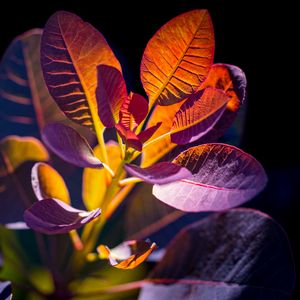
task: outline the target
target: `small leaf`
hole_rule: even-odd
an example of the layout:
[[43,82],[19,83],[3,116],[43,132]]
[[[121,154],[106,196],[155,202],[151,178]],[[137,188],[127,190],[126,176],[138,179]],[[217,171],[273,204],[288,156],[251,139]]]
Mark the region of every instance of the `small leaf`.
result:
[[174,118],[172,127],[170,131],[172,142],[178,144],[186,144],[197,140],[209,132],[218,121],[222,115],[230,98],[222,91],[214,88],[206,88],[206,89],[196,93],[189,97],[189,98],[179,109]]
[[195,10],[183,14],[173,19],[160,28],[151,39],[148,44],[143,55],[141,66],[141,79],[145,90],[149,98],[150,108],[156,102],[160,105],[169,105],[181,101],[195,92],[206,77],[212,64],[214,51],[214,39],[213,26],[209,14],[207,10]]
[[131,131],[135,131],[135,130],[140,123],[145,119],[148,113],[148,104],[147,100],[143,97],[139,95],[134,93],[130,93],[130,94],[124,101],[121,107],[120,112],[120,122],[126,129],[130,129]]
[[8,136],[0,141],[0,156],[1,154],[0,163],[0,176],[5,176],[14,172],[19,166],[28,161],[45,161],[49,159],[49,156],[47,151],[43,145],[38,139],[31,137]]
[[36,163],[32,169],[31,175],[32,185],[33,190],[38,200],[42,200],[48,198],[55,198],[60,200],[66,203],[66,204],[70,204],[70,198],[68,190],[65,183],[63,179],[57,171],[49,165],[45,163]]
[[146,260],[151,253],[157,248],[155,243],[152,243],[148,241],[139,241],[133,240],[124,242],[116,247],[110,250],[107,246],[102,245],[98,246],[97,250],[99,254],[100,258],[109,260],[109,262],[113,267],[121,269],[134,269]]
[[149,127],[138,134],[138,137],[139,139],[143,144],[151,138],[162,124],[162,122],[158,122],[156,125]]
[[127,145],[125,146],[130,147],[135,149],[138,151],[142,151],[142,143],[134,132],[129,129],[125,128],[120,122],[119,124],[117,124],[115,128],[122,139],[122,141]]
[[[104,168],[100,169],[85,168],[83,172],[83,177],[82,181],[83,185],[82,190],[82,195],[83,201],[87,209],[91,210],[95,209],[99,207],[103,207],[104,203],[103,204],[104,197],[107,187],[111,181],[107,176],[107,172]],[[108,156],[108,161],[110,167],[115,173],[121,162],[121,151],[119,145],[113,141],[111,141],[106,144],[106,149]],[[99,158],[101,154],[100,146],[99,145],[94,148],[94,152],[95,156]],[[125,171],[124,173],[120,179],[123,179],[125,175]]]
[[105,127],[110,128],[114,127],[118,123],[119,119],[119,112],[122,104],[127,98],[127,94],[126,85],[123,77],[121,72],[117,69],[106,65],[100,65],[97,67],[98,75],[98,85],[96,91],[96,96],[98,108],[98,113],[101,121]]
[[81,167],[100,168],[104,165],[101,162],[94,154],[86,139],[83,137],[74,129],[65,125],[57,123],[46,125],[42,133],[42,137],[45,144],[57,155],[62,159],[72,164]]
[[97,65],[107,65],[121,71],[120,65],[101,33],[97,31],[94,27],[77,16],[69,12],[59,11],[50,17],[45,27],[42,38],[41,49],[41,61],[44,77],[50,93],[60,108],[68,118],[79,124],[90,128],[99,131],[103,128],[98,115],[96,96],[97,76]]
[[24,219],[27,225],[34,230],[41,233],[48,234],[60,234],[67,233],[72,230],[78,229],[87,223],[93,220],[99,216],[101,212],[100,208],[89,212],[81,210],[76,209],[57,199],[53,199],[49,198],[35,202],[32,206],[25,211],[24,215]]
[[150,300],[154,299],[161,300],[169,299],[210,300],[263,300],[267,299],[286,300],[290,299],[295,280],[295,274],[292,256],[286,234],[278,224],[268,216],[258,211],[247,209],[235,209],[227,212],[212,215],[183,229],[169,245],[162,261],[156,265],[148,280],[153,282],[142,288],[139,300]]
[[172,163],[168,162],[161,162],[146,168],[141,168],[138,166],[131,164],[125,165],[125,170],[130,174],[139,178],[143,179],[145,182],[153,184],[165,184],[176,181],[182,179],[191,177],[191,172],[187,169],[177,164]]
[[193,175],[188,178],[175,182],[164,185],[154,185],[153,189],[153,193],[155,197],[169,205],[181,210],[191,212],[224,210],[241,204],[255,197],[265,186],[267,182],[267,177],[262,166],[250,155],[235,147],[223,144],[204,144],[204,145],[193,147],[183,152],[173,160],[173,162],[191,171]]

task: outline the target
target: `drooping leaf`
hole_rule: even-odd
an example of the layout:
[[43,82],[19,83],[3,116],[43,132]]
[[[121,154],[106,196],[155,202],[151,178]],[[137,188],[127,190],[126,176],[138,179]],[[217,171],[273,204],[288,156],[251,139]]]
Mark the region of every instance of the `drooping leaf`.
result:
[[120,65],[101,33],[97,31],[94,27],[77,16],[69,12],[59,11],[50,17],[45,27],[42,38],[41,51],[41,61],[44,77],[50,93],[66,116],[75,122],[88,127],[97,131],[101,130],[103,126],[99,119],[96,99],[97,75],[97,65],[107,65],[121,71]]
[[7,136],[0,141],[0,153],[1,157],[0,162],[0,176],[3,177],[14,172],[19,166],[28,161],[45,161],[49,159],[49,155],[47,151],[43,145],[40,141],[33,137]]
[[92,211],[85,211],[76,209],[57,199],[52,199],[50,198],[38,201],[37,201],[29,208],[25,211],[24,215],[24,219],[27,225],[34,230],[41,233],[48,234],[62,234],[81,227],[87,223],[93,220],[99,216],[101,212],[99,208]]
[[[166,107],[164,106],[156,106],[153,111],[151,115],[147,124],[147,128],[150,128],[156,124],[161,123],[160,127],[155,132],[152,136],[149,142],[158,138],[160,140],[151,144],[143,149],[141,165],[142,167],[146,167],[150,166],[154,163],[163,157],[177,145],[172,143],[169,133],[172,127],[174,118],[176,113],[184,102],[180,102]],[[158,137],[163,136],[162,139]]]
[[161,299],[218,300],[259,300],[272,299],[285,300],[290,299],[295,279],[295,272],[288,242],[285,234],[281,227],[268,216],[258,211],[247,209],[237,209],[226,212],[212,215],[183,229],[170,244],[163,259],[154,269],[150,276],[150,282],[153,278],[154,283],[143,287],[139,300]]
[[197,90],[206,77],[212,64],[214,51],[214,36],[212,23],[209,14],[207,10],[195,10],[183,14],[173,19],[160,28],[148,43],[143,56],[141,66],[141,79],[145,90],[149,98],[151,108],[156,101],[159,105],[169,105],[183,100]]
[[107,246],[101,245],[97,247],[97,251],[101,259],[109,259],[109,262],[113,267],[121,269],[134,269],[146,260],[151,253],[156,249],[156,244],[149,241],[145,241],[141,240],[141,241],[132,240],[124,242],[113,249],[109,249]]
[[45,144],[57,155],[62,159],[72,164],[80,167],[101,168],[103,164],[94,154],[86,139],[79,134],[76,130],[71,127],[58,123],[46,125],[42,133],[42,138]]
[[148,103],[146,99],[140,95],[134,93],[130,93],[130,94],[123,102],[120,111],[120,121],[123,126],[127,129],[131,129],[129,130],[134,131],[140,123],[146,118],[148,111]]
[[7,300],[13,299],[12,298],[12,293],[11,282],[7,281],[0,281],[0,299]]
[[[82,194],[83,202],[88,210],[92,210],[103,206],[103,198],[107,189],[107,187],[111,181],[111,177],[107,177],[107,172],[104,168],[100,169],[85,168],[83,172],[83,176],[82,183],[83,181]],[[108,161],[110,167],[115,173],[121,162],[121,151],[119,145],[113,141],[111,141],[106,144],[106,149],[108,156]],[[99,158],[101,154],[100,147],[96,146],[94,150],[95,156]],[[122,180],[125,175],[125,171],[121,178]]]
[[179,109],[174,118],[172,127],[170,131],[172,142],[178,144],[186,144],[197,140],[209,132],[218,121],[224,112],[227,104],[230,98],[222,91],[214,88],[206,88],[203,92],[203,90],[192,95]]
[[205,211],[215,211],[227,209],[241,204],[256,196],[265,186],[267,182],[267,177],[262,166],[250,155],[235,147],[223,144],[205,144],[199,146],[193,147],[183,152],[175,158],[173,162],[190,170],[193,175],[186,179],[164,185],[154,185],[153,190],[154,196],[167,204],[184,211],[194,212]]
[[119,121],[119,114],[122,103],[127,100],[127,94],[126,85],[123,77],[121,72],[117,69],[106,65],[100,65],[97,67],[98,77],[98,85],[96,91],[96,96],[98,109],[98,113],[101,121],[104,126],[110,128],[114,127]]
[[183,179],[191,177],[191,172],[184,167],[182,167],[178,164],[167,162],[160,162],[146,168],[142,168],[133,164],[129,164],[125,165],[125,170],[133,176],[143,179],[145,182],[153,184],[165,184]]
[[66,204],[70,204],[70,198],[68,190],[65,183],[63,179],[57,171],[49,165],[45,163],[36,163],[32,169],[31,175],[32,185],[33,190],[38,200],[42,200],[48,198],[53,198],[58,199],[66,203]]

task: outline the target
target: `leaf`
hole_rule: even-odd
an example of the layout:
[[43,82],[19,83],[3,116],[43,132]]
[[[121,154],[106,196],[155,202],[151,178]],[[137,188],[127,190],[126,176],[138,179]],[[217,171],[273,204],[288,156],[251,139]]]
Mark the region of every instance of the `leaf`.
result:
[[120,122],[126,129],[130,129],[131,131],[135,131],[135,130],[138,126],[146,117],[148,113],[148,103],[146,99],[140,95],[134,93],[130,93],[130,94],[123,102],[120,111]]
[[42,138],[45,144],[58,156],[62,159],[72,164],[80,167],[101,168],[103,164],[94,154],[86,139],[79,134],[76,130],[71,127],[58,123],[46,125],[42,133]]
[[0,281],[0,299],[7,300],[13,299],[12,298],[12,291],[11,282],[7,281]]
[[263,168],[258,161],[250,155],[235,147],[223,144],[206,144],[194,147],[183,152],[172,161],[190,170],[193,175],[186,179],[164,185],[154,185],[153,190],[153,195],[160,200],[171,206],[184,211],[194,212],[205,211],[215,211],[227,209],[241,204],[255,197],[265,186],[267,182],[267,177]]
[[109,259],[109,262],[113,267],[121,269],[134,269],[146,260],[153,251],[157,248],[156,244],[149,241],[139,241],[134,240],[125,242],[110,250],[107,246],[101,245],[97,247],[97,251],[101,259]]
[[49,198],[35,202],[32,206],[25,211],[24,215],[24,219],[27,225],[34,230],[41,233],[48,234],[61,234],[69,232],[72,230],[77,229],[96,218],[100,215],[101,211],[99,208],[89,212],[81,210],[76,209],[57,199],[53,199]]
[[162,122],[158,122],[156,125],[149,127],[138,134],[138,138],[143,144],[150,139],[162,124]]
[[156,102],[160,105],[170,105],[179,102],[195,92],[206,77],[213,62],[214,46],[214,39],[213,26],[209,14],[207,10],[195,10],[183,14],[171,20],[158,30],[148,43],[142,58],[141,69],[141,79],[145,90],[149,98],[150,108]]
[[137,135],[132,131],[123,126],[121,123],[120,123],[115,126],[115,127],[120,137],[127,147],[130,147],[138,151],[142,151],[142,143],[139,139]]
[[120,65],[101,33],[96,30],[93,26],[85,22],[77,16],[69,12],[59,11],[50,17],[45,27],[42,38],[41,51],[41,61],[44,77],[50,93],[60,108],[68,118],[81,125],[86,126],[99,132],[103,127],[99,119],[95,92],[97,84],[97,65],[104,65],[113,67],[121,71]]
[[196,93],[189,97],[187,101],[179,109],[174,118],[172,127],[170,131],[172,142],[178,144],[186,144],[197,140],[209,132],[218,121],[222,115],[226,108],[227,102],[229,101],[229,97],[222,91],[214,88],[206,88],[206,89]]
[[[155,139],[159,138],[159,140],[152,144],[147,145],[144,149],[143,148],[141,166],[146,167],[150,166],[166,155],[170,151],[177,145],[171,142],[169,133],[171,129],[175,115],[184,102],[180,102],[172,105],[166,106],[155,106],[147,124],[147,128],[150,128],[161,122],[160,126],[149,141],[150,142]],[[163,139],[158,137],[163,136]]]
[[187,169],[179,165],[168,162],[161,162],[146,168],[141,168],[138,166],[131,164],[125,165],[125,169],[130,175],[135,176],[144,180],[145,182],[153,184],[165,184],[183,179],[191,177],[191,172]]
[[[83,201],[87,209],[92,210],[103,206],[103,202],[105,193],[109,184],[112,180],[107,178],[107,172],[104,168],[100,169],[85,168],[83,172],[83,176],[82,183],[83,184],[82,191],[82,195]],[[115,173],[121,162],[121,151],[119,145],[113,141],[111,141],[106,144],[106,149],[108,157],[110,167]],[[95,156],[99,158],[101,154],[100,146],[98,144],[94,149]],[[122,180],[125,175],[125,171],[121,178]]]
[[123,77],[121,72],[117,69],[106,65],[100,65],[97,67],[98,77],[98,85],[96,91],[96,95],[98,110],[98,114],[102,123],[105,127],[110,128],[114,127],[119,120],[119,114],[122,103],[127,100],[127,95],[126,84]]
[[14,172],[19,166],[28,161],[45,161],[49,159],[49,155],[47,151],[43,145],[40,141],[33,137],[8,136],[0,141],[0,152],[1,156],[0,165],[0,176],[3,177]]
[[247,209],[235,209],[230,211],[212,215],[183,229],[170,244],[163,259],[154,269],[150,275],[149,280],[155,282],[142,288],[139,300],[161,299],[242,300],[259,300],[272,299],[285,300],[289,299],[294,286],[295,274],[293,262],[288,241],[284,232],[280,226],[268,216],[258,211]]
[[45,163],[36,163],[32,169],[31,175],[32,187],[35,194],[38,200],[42,200],[48,198],[55,198],[60,200],[66,203],[66,204],[70,204],[70,198],[68,190],[65,183],[63,179],[57,171],[49,165]]

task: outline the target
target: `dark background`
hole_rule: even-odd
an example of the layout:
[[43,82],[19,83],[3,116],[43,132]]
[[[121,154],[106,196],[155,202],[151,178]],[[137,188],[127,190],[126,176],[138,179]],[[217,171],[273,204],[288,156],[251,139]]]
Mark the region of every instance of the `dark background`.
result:
[[[27,1],[21,5],[7,0],[1,9],[0,26],[1,30],[0,51],[1,56],[14,37],[34,27],[43,27],[50,15],[58,10],[67,10],[75,13],[92,24],[104,34],[122,64],[125,78],[130,89],[143,94],[139,76],[139,69],[141,57],[147,42],[159,27],[176,15],[195,8],[207,8],[211,15],[215,30],[216,44],[215,61],[237,65],[245,71],[248,81],[248,107],[245,130],[241,148],[255,156],[265,167],[269,177],[269,183],[265,191],[254,200],[246,204],[247,207],[253,207],[268,213],[281,224],[288,234],[298,270],[300,261],[299,240],[299,204],[300,166],[297,128],[297,110],[298,94],[296,81],[297,76],[295,63],[297,56],[292,55],[297,36],[292,34],[293,26],[292,7],[273,4],[262,6],[263,2],[243,1],[236,2],[228,1],[151,1],[129,2],[107,1],[103,4],[100,0],[86,1],[41,1],[35,5]],[[300,293],[296,291],[294,299],[300,299]]]

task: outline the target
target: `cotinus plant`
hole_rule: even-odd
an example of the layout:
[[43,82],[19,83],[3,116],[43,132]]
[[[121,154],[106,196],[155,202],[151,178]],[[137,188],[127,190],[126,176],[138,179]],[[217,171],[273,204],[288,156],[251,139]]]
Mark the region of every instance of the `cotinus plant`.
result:
[[[102,34],[74,14],[60,11],[51,16],[43,30],[35,29],[16,38],[5,53],[0,66],[1,143],[0,196],[1,246],[0,299],[9,299],[11,283],[15,299],[205,299],[288,299],[293,286],[293,264],[284,232],[270,217],[252,209],[231,209],[255,197],[266,186],[267,178],[263,168],[255,158],[234,146],[216,142],[232,124],[246,97],[246,76],[240,68],[227,64],[213,64],[215,42],[212,22],[207,10],[195,10],[176,17],[161,27],[149,41],[142,57],[140,72],[146,97],[127,89],[120,64]],[[165,248],[149,237],[185,213],[208,212],[217,212],[206,217],[197,214],[200,220],[184,228]],[[142,213],[142,207],[148,207],[143,212],[144,228],[133,237],[123,232],[128,218],[134,226],[141,222],[136,213]],[[78,199],[78,187],[82,169],[82,204]],[[173,213],[162,215],[163,208]],[[158,214],[154,213],[153,207],[160,207]]]

